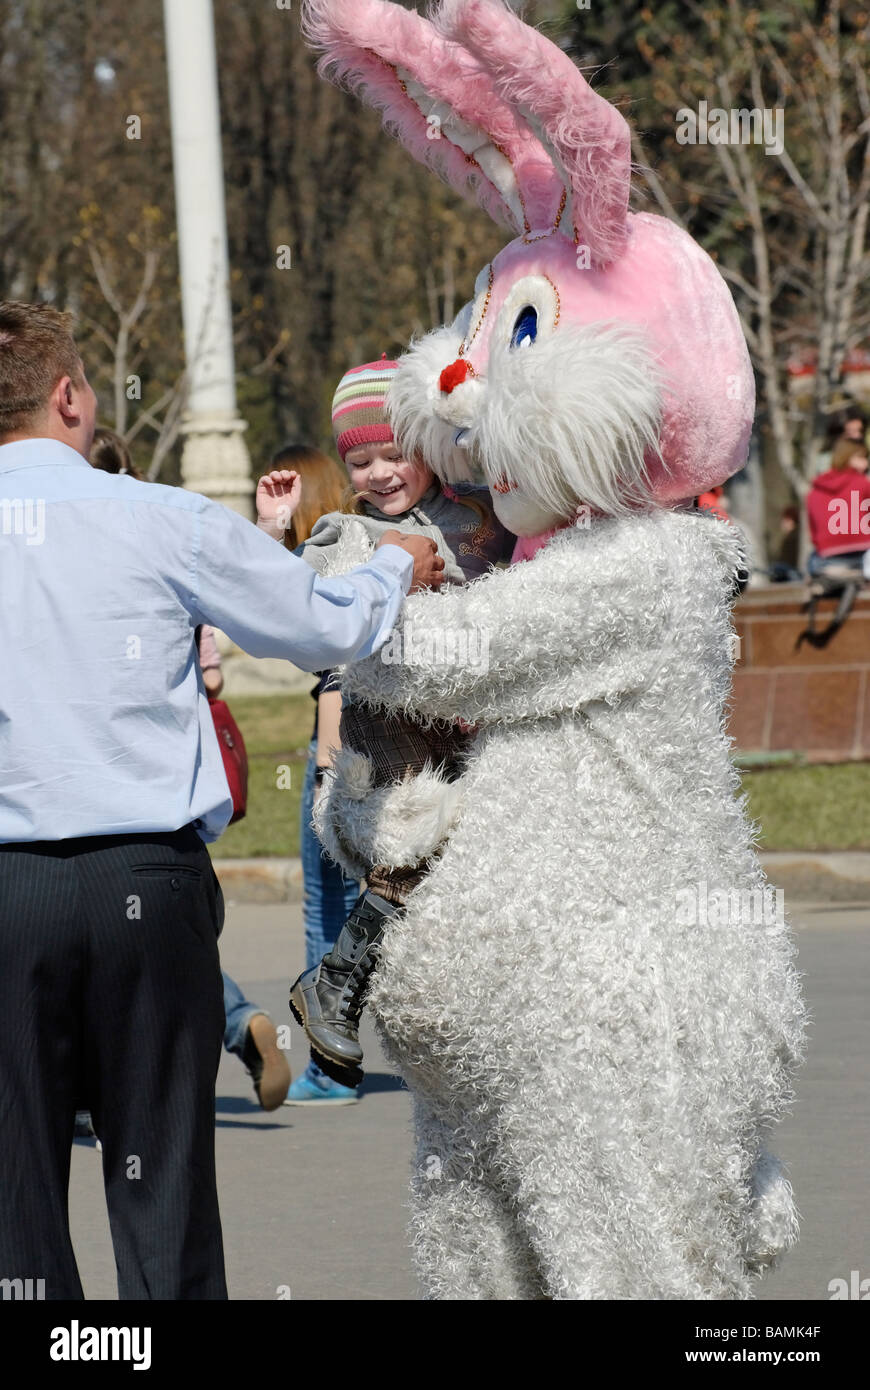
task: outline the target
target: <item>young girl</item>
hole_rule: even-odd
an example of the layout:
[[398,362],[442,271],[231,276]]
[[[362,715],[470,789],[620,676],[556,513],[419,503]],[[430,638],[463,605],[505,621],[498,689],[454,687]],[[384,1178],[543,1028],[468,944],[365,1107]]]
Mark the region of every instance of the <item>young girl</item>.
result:
[[[387,529],[420,533],[433,539],[445,564],[445,583],[464,583],[481,575],[496,563],[509,560],[515,540],[495,518],[487,488],[446,491],[421,459],[405,460],[396,446],[386,410],[386,395],[398,364],[385,359],[350,370],[338,385],[332,411],[336,444],[352,483],[345,509],[320,518],[307,542],[297,552],[320,573],[337,563],[349,524],[362,528],[373,545]],[[385,922],[404,906],[408,893],[422,881],[427,865],[418,863],[397,869],[375,864],[367,866],[367,888],[357,901],[337,941],[318,966],[303,973],[291,988],[290,1006],[330,1074],[352,1082],[361,1078],[358,1027],[365,987],[376,963]],[[405,781],[428,766],[439,768],[446,781],[459,778],[472,733],[456,724],[437,722],[426,728],[398,714],[381,714],[346,703],[340,726],[341,744],[370,758],[374,788]],[[258,524],[278,540],[300,501],[301,489],[293,470],[276,470],[260,482],[257,493]],[[320,781],[327,768],[317,768]]]

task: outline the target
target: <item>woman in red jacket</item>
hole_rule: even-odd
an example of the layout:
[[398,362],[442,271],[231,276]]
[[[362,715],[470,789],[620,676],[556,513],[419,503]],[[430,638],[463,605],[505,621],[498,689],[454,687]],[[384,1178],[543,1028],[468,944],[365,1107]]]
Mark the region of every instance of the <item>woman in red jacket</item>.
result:
[[814,479],[807,501],[808,517],[814,552],[810,557],[808,567],[811,575],[816,575],[832,564],[860,562],[865,551],[870,550],[870,487],[868,450],[862,442],[843,440],[835,448],[830,469]]

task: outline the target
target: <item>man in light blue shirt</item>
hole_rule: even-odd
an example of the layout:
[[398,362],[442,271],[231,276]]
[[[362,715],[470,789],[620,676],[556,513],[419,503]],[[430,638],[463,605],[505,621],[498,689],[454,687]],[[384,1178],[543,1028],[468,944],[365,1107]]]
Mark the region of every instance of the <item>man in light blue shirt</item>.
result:
[[90,1107],[100,1137],[121,1298],[226,1298],[214,1170],[214,1085],[223,1031],[222,991],[216,940],[223,914],[220,893],[204,843],[218,838],[233,810],[193,643],[200,623],[218,626],[253,656],[283,657],[311,671],[366,657],[387,640],[408,589],[440,583],[443,566],[431,541],[390,533],[369,564],[327,581],[244,519],[201,495],[92,470],[87,462],[97,408],[65,316],[47,306],[0,304],[0,1077],[0,1276],[45,1279],[47,1299],[82,1298],[65,1212],[75,1106]]

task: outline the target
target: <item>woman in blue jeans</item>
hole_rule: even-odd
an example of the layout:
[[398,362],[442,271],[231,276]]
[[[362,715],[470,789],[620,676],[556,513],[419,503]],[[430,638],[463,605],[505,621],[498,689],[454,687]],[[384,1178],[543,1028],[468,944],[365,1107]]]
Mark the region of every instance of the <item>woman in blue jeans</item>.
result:
[[[314,737],[310,744],[301,804],[300,846],[304,883],[303,916],[305,930],[306,968],[313,968],[333,946],[359,895],[360,885],[346,877],[341,868],[326,856],[312,826],[312,815],[318,780],[318,729],[322,730],[320,740],[321,757],[325,748],[330,746],[329,735],[322,727],[334,720],[336,732],[332,746],[337,746],[337,728],[341,697],[337,689],[328,689],[329,673],[325,673],[313,693],[318,701],[318,714]],[[359,1100],[359,1088],[350,1088],[333,1081],[322,1072],[312,1057],[306,1069],[290,1086],[285,1103],[291,1105],[314,1103],[349,1104]],[[319,766],[325,767],[328,761],[324,757]]]
[[[323,769],[330,765],[330,750],[338,747],[341,697],[337,682],[326,671],[311,692],[316,702],[314,729],[309,751],[301,804],[300,849],[304,883],[303,916],[305,930],[306,968],[313,968],[333,946],[361,891],[332,860],[326,857],[312,827],[313,806]],[[349,490],[349,479],[335,460],[318,450],[301,444],[283,447],[272,459],[271,470],[285,470],[287,481],[298,474],[302,492],[284,536],[284,545],[294,551],[307,540],[320,517],[339,509]],[[305,1071],[291,1084],[284,1104],[351,1104],[359,1100],[359,1088],[349,1088],[331,1081],[311,1059]]]

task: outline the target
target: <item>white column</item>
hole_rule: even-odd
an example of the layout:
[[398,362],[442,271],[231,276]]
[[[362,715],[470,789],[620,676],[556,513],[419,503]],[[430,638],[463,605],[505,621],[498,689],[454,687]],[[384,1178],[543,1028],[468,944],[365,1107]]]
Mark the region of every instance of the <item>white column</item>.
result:
[[254,486],[250,476],[250,460],[243,436],[246,425],[237,413],[219,105],[212,0],[164,0],[174,171],[185,348],[190,390],[183,425],[182,475],[185,487],[207,494],[251,518]]

